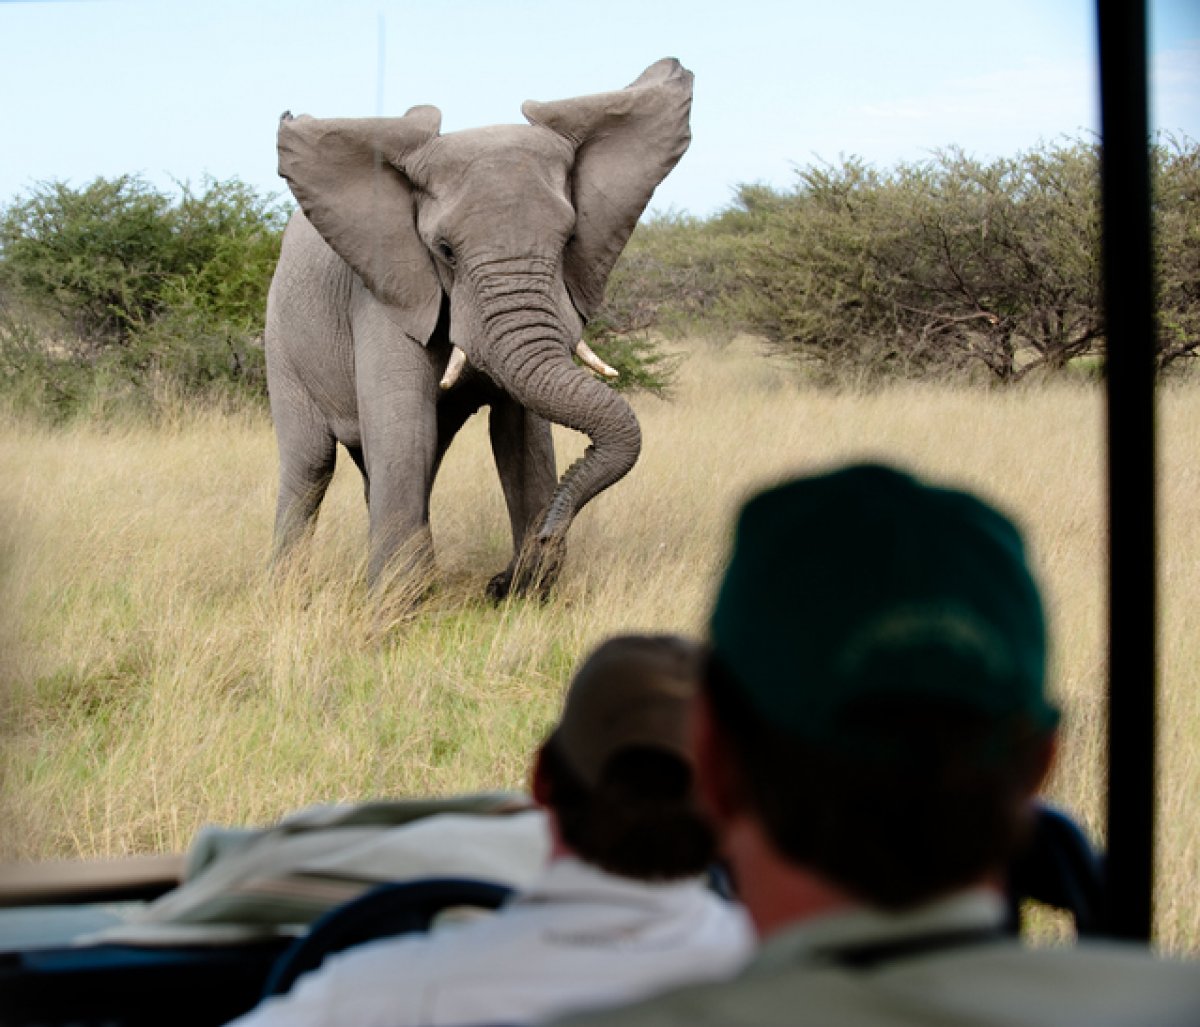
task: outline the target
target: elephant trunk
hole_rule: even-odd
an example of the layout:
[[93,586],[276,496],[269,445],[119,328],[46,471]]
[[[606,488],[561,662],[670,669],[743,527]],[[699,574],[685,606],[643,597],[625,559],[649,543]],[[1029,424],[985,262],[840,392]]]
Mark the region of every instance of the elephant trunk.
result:
[[549,421],[586,434],[592,442],[583,455],[564,472],[535,531],[539,542],[561,540],[577,512],[591,499],[623,477],[633,467],[641,450],[641,432],[635,414],[624,398],[575,364],[570,355],[580,331],[565,324],[555,292],[563,290],[558,278],[548,271],[517,276],[510,275],[478,283],[481,338],[486,340],[481,361],[471,355],[505,392],[526,408]]
[[511,362],[517,366],[511,375],[501,370],[497,378],[504,389],[524,406],[544,418],[587,435],[591,441],[584,454],[565,470],[536,531],[539,542],[563,537],[577,512],[591,499],[623,477],[633,468],[641,449],[641,432],[636,417],[624,398],[575,365],[559,341],[534,358],[525,352]]

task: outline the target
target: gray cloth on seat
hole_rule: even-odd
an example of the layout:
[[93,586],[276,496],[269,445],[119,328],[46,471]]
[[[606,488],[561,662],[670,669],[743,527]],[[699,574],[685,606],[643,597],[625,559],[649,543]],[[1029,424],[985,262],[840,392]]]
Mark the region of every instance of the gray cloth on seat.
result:
[[184,884],[137,911],[125,922],[76,939],[78,944],[113,943],[141,945],[228,944],[296,933],[328,909],[354,898],[380,882],[437,876],[479,878],[521,889],[539,873],[548,855],[549,841],[542,812],[529,808],[526,797],[505,793],[452,798],[314,807],[289,816],[271,828],[256,831],[203,829],[190,850]]

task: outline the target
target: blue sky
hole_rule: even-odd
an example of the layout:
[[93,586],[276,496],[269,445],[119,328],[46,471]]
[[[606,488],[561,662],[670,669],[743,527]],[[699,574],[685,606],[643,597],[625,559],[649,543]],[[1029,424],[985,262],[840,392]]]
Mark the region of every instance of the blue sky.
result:
[[[787,187],[797,164],[855,154],[883,167],[953,143],[985,158],[1097,129],[1094,14],[1090,0],[1009,0],[987,3],[939,0],[721,0],[477,0],[207,1],[87,0],[0,3],[0,204],[41,180],[65,179],[79,186],[96,176],[138,172],[156,184],[236,176],[265,191],[283,191],[275,172],[274,127],[282,110],[328,116],[398,114],[417,102],[440,106],[445,131],[519,119],[523,99],[551,99],[622,87],[660,56],[676,56],[696,74],[692,149],[655,195],[651,207],[706,215],[729,203],[736,183],[759,181]],[[1200,4],[1193,0],[1151,0],[1152,124],[1200,139]]]

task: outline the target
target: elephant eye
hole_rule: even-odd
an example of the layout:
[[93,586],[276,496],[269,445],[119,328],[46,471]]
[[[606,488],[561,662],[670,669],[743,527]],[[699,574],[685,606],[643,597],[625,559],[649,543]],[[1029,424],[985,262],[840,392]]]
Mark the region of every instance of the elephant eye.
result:
[[440,257],[451,267],[455,266],[456,258],[452,247],[444,240],[439,240],[436,244],[436,248]]

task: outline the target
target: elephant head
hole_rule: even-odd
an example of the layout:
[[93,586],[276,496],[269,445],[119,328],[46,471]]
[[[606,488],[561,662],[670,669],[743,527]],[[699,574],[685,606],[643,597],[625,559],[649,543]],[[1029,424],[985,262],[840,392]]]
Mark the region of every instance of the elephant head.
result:
[[640,450],[640,429],[631,408],[619,395],[572,361],[585,322],[601,304],[606,280],[654,190],[688,148],[692,77],[676,60],[664,58],[624,89],[554,102],[526,102],[521,109],[529,124],[487,127],[440,135],[440,111],[430,106],[415,107],[399,118],[349,119],[284,118],[279,129],[279,167],[310,222],[387,308],[390,319],[417,344],[428,345],[445,309],[449,312],[450,340],[468,361],[522,406],[548,420],[587,434],[592,444],[560,480],[533,533],[534,544],[549,551],[558,545],[579,508],[631,470]]

